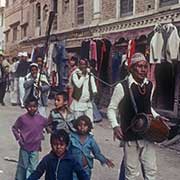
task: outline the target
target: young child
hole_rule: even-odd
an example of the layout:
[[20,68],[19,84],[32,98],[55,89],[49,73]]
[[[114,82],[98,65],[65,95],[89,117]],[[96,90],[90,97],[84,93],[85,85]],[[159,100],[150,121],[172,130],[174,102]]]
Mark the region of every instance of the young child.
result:
[[[99,147],[94,138],[92,134],[90,134],[92,127],[92,123],[90,119],[90,118],[85,115],[81,116],[74,122],[74,127],[77,131],[73,133],[72,132],[70,136],[71,140],[70,146],[69,148],[72,153],[77,161],[82,165],[87,174],[88,174],[89,178],[91,178],[91,170],[93,167],[93,160],[94,158],[100,161],[102,163],[100,164],[105,164],[109,167],[114,167],[114,166],[113,162],[106,158],[101,152]],[[74,174],[73,180],[76,180],[77,178],[78,177]],[[90,154],[92,153],[94,156],[94,157]]]
[[45,171],[45,180],[72,180],[73,178],[73,172],[76,172],[79,179],[80,180],[89,180],[89,178],[85,171],[83,169],[81,165],[74,159],[72,155],[67,149],[69,142],[69,136],[67,132],[65,130],[61,129],[61,130],[56,131],[51,134],[50,140],[52,151],[43,158],[37,167],[37,168],[28,179],[29,180],[38,180],[44,173]]
[[67,131],[69,134],[69,132],[74,130],[73,125],[72,123],[75,118],[73,114],[72,114],[68,108],[67,104],[68,102],[68,96],[66,92],[59,92],[59,93],[55,95],[55,108],[51,110],[48,120],[48,126],[47,131],[51,133],[54,131],[61,129],[63,129]]
[[38,104],[37,99],[33,98],[27,101],[25,105],[27,112],[19,117],[16,121],[12,128],[13,133],[20,146],[19,154],[19,158],[17,167],[16,176],[15,180],[24,180],[28,178],[30,174],[34,171],[38,163],[38,160],[39,152],[41,149],[41,141],[43,138],[43,130],[47,125],[47,119],[42,116],[38,113],[37,114]]

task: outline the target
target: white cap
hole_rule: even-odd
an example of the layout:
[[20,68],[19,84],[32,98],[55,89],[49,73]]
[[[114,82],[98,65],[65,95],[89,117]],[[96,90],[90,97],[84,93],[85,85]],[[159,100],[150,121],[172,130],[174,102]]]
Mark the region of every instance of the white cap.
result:
[[27,57],[28,57],[28,53],[26,52],[24,52],[23,51],[22,56]]
[[31,63],[30,66],[30,68],[33,67],[33,66],[38,68],[38,64],[36,63]]
[[18,52],[18,57],[21,57],[23,53],[22,52]]
[[132,56],[130,66],[137,63],[138,62],[143,61],[147,61],[145,57],[142,53],[136,53]]

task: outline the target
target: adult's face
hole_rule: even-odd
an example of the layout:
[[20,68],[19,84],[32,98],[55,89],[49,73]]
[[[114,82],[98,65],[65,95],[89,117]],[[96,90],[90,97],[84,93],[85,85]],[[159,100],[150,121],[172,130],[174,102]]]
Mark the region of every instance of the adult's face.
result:
[[148,62],[146,61],[140,61],[136,63],[137,64],[132,65],[131,70],[132,75],[135,80],[140,83],[142,83],[145,78],[147,77],[148,69]]
[[37,58],[37,63],[39,67],[42,67],[43,63],[43,59],[40,57]]
[[0,63],[1,65],[4,58],[1,54],[0,56]]
[[88,65],[87,66],[87,62],[83,60],[80,60],[79,67],[79,69],[83,72],[81,73],[86,74]]

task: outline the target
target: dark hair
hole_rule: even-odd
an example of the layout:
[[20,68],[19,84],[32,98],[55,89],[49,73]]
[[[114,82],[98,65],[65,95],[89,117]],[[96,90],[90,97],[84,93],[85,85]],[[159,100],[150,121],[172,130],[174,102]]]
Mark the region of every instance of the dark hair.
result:
[[78,57],[74,56],[73,57],[72,55],[71,60],[75,61],[75,65],[79,64],[78,63]]
[[59,91],[61,92],[57,92],[55,95],[55,99],[57,95],[58,96],[63,96],[64,101],[67,101],[68,100],[68,96],[67,92],[63,91]]
[[74,121],[73,125],[76,130],[78,126],[81,121],[84,121],[88,127],[88,132],[90,132],[93,127],[92,123],[89,117],[85,115],[83,115],[79,117]]
[[26,108],[31,102],[35,102],[35,103],[38,107],[38,99],[33,96],[31,96],[27,98],[25,102],[24,103]]
[[50,143],[52,146],[53,140],[58,140],[64,142],[67,146],[69,143],[69,134],[63,129],[59,129],[61,130],[57,130],[52,133],[50,137]]

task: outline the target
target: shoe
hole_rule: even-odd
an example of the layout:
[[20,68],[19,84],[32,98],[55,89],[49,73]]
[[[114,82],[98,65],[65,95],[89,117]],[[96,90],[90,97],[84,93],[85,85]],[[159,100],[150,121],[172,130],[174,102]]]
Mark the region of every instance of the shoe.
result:
[[21,105],[22,110],[24,108],[26,107],[23,105]]
[[3,106],[5,106],[5,103],[3,102],[0,104]]

